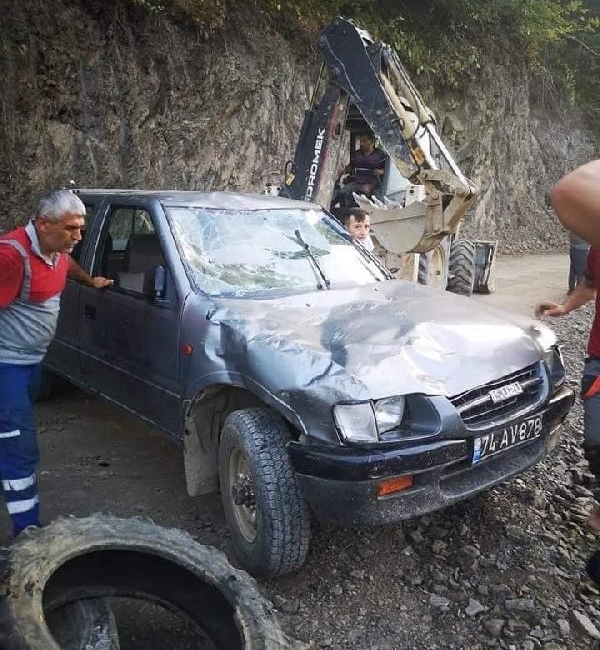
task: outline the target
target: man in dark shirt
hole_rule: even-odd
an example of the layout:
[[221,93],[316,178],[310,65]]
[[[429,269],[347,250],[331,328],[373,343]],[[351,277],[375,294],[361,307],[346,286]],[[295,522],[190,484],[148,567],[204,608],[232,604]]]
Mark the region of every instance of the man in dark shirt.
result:
[[371,196],[380,184],[385,171],[386,156],[383,151],[375,146],[375,137],[368,132],[360,136],[360,147],[351,154],[350,161],[341,174],[350,174],[349,182],[341,186],[337,192],[332,202],[332,207],[339,203],[340,207],[350,207],[356,205],[352,196],[353,192]]
[[[584,453],[592,473],[600,482],[600,290],[600,248],[592,247],[588,253],[587,264],[584,277],[561,305],[547,300],[536,307],[536,315],[542,315],[554,317],[563,316],[595,299],[595,315],[589,338],[587,350],[589,356],[585,362],[581,387],[581,392],[584,408]],[[589,521],[590,526],[600,531],[600,508],[592,512]]]

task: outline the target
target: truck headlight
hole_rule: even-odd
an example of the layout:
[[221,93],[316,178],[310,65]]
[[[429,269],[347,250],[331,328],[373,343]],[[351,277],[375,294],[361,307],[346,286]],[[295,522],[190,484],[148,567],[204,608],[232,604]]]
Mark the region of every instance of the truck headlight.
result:
[[344,438],[350,442],[363,442],[374,443],[378,442],[377,428],[374,413],[371,402],[363,402],[365,403],[347,404],[339,404],[334,407],[334,418],[339,431]]
[[561,349],[559,345],[554,345],[544,353],[544,359],[549,371],[551,384],[553,388],[558,388],[563,384],[566,378],[566,372]]
[[557,341],[555,333],[547,326],[541,323],[537,323],[532,326],[530,332],[536,342],[539,349],[544,352],[548,351],[555,346]]
[[379,433],[381,434],[399,427],[403,418],[405,410],[405,397],[392,397],[379,400],[375,403],[375,419]]

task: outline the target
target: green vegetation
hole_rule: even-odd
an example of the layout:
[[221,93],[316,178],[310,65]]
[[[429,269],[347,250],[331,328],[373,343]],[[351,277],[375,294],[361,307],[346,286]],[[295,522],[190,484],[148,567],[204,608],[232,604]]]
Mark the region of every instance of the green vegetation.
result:
[[[573,103],[600,106],[600,0],[249,0],[249,4],[276,17],[284,14],[294,16],[306,26],[316,28],[337,15],[354,18],[377,36],[393,45],[413,72],[427,74],[435,84],[457,89],[470,79],[476,78],[483,61],[493,52],[500,56],[517,53],[538,74],[544,88],[551,92],[562,86]],[[232,0],[128,0],[153,12],[177,12],[190,18],[205,35],[222,25],[227,15],[237,4]]]

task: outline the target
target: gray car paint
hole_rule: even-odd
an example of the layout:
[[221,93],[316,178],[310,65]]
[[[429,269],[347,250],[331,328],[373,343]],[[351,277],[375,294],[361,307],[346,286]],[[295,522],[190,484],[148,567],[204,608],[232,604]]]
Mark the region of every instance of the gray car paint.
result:
[[[186,291],[181,314],[181,342],[194,344],[194,356],[181,360],[182,400],[190,400],[206,387],[217,383],[245,386],[282,413],[304,433],[331,440],[336,437],[331,410],[336,403],[367,400],[412,393],[451,396],[482,385],[537,362],[555,339],[550,331],[532,320],[506,315],[462,297],[395,279],[366,285],[274,297],[214,298]],[[123,191],[110,194],[162,206],[196,206],[235,209],[293,208],[307,210],[308,204],[281,198],[220,193]],[[178,287],[190,287],[180,262],[174,268]],[[171,258],[178,257],[169,232],[160,234]],[[106,191],[98,190],[98,195],[106,197]],[[88,196],[97,192],[85,190]]]

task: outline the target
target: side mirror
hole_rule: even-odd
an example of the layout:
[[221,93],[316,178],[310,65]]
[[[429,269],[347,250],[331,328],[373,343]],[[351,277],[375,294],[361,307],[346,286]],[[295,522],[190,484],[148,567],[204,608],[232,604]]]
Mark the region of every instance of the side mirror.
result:
[[155,300],[158,300],[164,298],[166,294],[167,284],[167,272],[164,266],[158,266],[148,273],[148,280],[150,280],[146,285],[146,295]]

